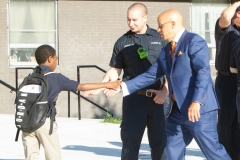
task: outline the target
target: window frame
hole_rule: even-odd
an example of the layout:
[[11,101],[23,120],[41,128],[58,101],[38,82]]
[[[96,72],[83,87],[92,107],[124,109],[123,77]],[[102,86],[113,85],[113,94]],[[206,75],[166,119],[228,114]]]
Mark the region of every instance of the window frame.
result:
[[[190,4],[190,27],[191,32],[197,33],[198,35],[198,32],[194,31],[193,30],[193,7],[194,3],[201,3],[203,7],[205,7],[203,6],[208,4],[210,3],[199,2],[199,0],[195,0],[198,2],[194,2],[194,0],[192,0]],[[216,51],[216,42],[212,43],[208,43],[207,41],[207,45],[209,50],[211,49],[212,51]],[[211,29],[210,28],[207,30],[200,30],[200,32],[210,33],[208,34],[212,35],[211,34],[213,30],[213,37],[214,35],[215,28]],[[211,59],[211,56],[210,58],[209,64],[211,65],[215,65],[215,59]],[[232,5],[230,3],[228,0],[226,0],[226,2],[228,1],[229,3],[223,3],[221,4],[226,4],[226,7],[228,7],[228,5]],[[215,57],[215,52],[214,54],[213,52],[214,55],[211,55]],[[216,18],[216,21],[214,21],[215,24],[217,20]],[[202,12],[205,13],[207,12]],[[204,36],[203,38],[205,39]],[[215,39],[214,36],[213,38]],[[219,16],[220,18],[220,15]]]
[[[38,65],[36,62],[11,62],[11,48],[15,47],[19,49],[31,49],[29,48],[35,49],[42,44],[20,44],[11,44],[10,39],[12,31],[13,32],[33,33],[44,33],[48,32],[55,33],[55,44],[45,43],[55,48],[57,56],[59,56],[58,51],[58,13],[57,15],[58,9],[58,1],[56,0],[52,0],[54,3],[54,8],[55,26],[55,30],[16,30],[10,30],[10,10],[11,0],[7,0],[7,33],[8,41],[7,39],[8,47],[8,66],[9,68],[28,67],[34,67]],[[57,61],[57,65],[59,65],[59,61]]]

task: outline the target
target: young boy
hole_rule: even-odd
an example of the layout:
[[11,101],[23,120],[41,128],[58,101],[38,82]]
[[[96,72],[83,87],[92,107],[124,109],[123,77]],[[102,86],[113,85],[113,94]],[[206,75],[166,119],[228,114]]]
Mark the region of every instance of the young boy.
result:
[[[61,160],[60,146],[59,139],[57,132],[57,124],[55,120],[53,127],[53,133],[49,136],[50,124],[50,118],[47,118],[44,125],[35,131],[31,133],[27,133],[23,132],[22,135],[22,140],[24,148],[25,156],[25,160],[38,160],[39,155],[40,143],[44,147],[46,160]],[[103,88],[110,88],[114,89],[120,86],[121,82],[120,81],[101,83],[97,83],[79,84],[77,81],[71,80],[60,73],[46,74],[48,81],[49,86],[48,97],[48,104],[52,104],[58,95],[62,91],[71,91],[75,92],[76,90],[83,91],[96,89]],[[57,56],[54,48],[48,45],[43,45],[38,47],[35,53],[35,57],[37,62],[43,71],[47,71],[51,72],[55,70],[57,65],[57,61],[58,57]]]

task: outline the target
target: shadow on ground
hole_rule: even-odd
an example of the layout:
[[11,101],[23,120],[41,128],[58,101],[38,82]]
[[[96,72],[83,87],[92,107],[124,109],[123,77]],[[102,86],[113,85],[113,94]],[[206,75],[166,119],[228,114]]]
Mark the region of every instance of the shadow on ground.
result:
[[[80,151],[84,151],[93,153],[98,155],[102,155],[114,157],[121,157],[121,151],[122,143],[120,142],[108,142],[111,144],[119,147],[119,149],[115,148],[97,147],[86,146],[80,145],[69,145],[62,148],[62,149],[67,150]],[[139,154],[139,160],[150,159],[151,159],[149,150],[149,145],[147,144],[141,144],[141,146]]]
[[[93,153],[98,155],[102,155],[114,157],[121,157],[121,151],[122,143],[120,142],[108,142],[111,144],[120,147],[119,149],[115,148],[96,147],[85,146],[81,145],[69,145],[62,148],[62,149],[67,150],[80,151],[84,151]],[[150,159],[151,159],[150,153],[150,149],[149,144],[141,144],[141,146],[139,154],[139,160]],[[189,156],[195,156],[203,158],[205,158],[205,157],[201,151],[202,150],[198,149],[187,148],[186,151],[186,155]]]

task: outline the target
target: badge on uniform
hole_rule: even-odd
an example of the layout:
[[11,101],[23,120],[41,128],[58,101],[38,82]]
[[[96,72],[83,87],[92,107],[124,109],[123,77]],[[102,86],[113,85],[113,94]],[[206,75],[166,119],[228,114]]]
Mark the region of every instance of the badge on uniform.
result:
[[137,50],[137,51],[139,55],[140,59],[143,59],[147,57],[148,55],[148,53],[144,47],[139,47]]

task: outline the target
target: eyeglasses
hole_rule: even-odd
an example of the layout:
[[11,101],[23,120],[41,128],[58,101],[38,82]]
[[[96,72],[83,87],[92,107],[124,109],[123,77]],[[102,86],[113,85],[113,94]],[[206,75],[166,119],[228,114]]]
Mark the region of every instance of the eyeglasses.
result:
[[162,28],[164,24],[170,23],[171,21],[164,23],[159,25],[158,28]]

